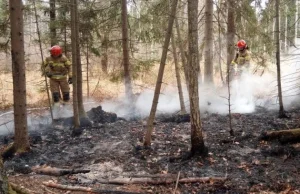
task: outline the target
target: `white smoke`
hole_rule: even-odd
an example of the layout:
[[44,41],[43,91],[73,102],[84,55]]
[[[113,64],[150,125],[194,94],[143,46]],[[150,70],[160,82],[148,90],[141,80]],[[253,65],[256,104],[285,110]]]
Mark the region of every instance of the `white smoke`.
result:
[[[267,68],[254,74],[252,74],[254,67],[248,72],[242,74],[240,79],[231,81],[231,109],[232,113],[253,113],[258,107],[262,107],[268,110],[276,110],[279,108],[277,82],[276,64],[269,63]],[[295,54],[296,53],[300,53],[300,50],[294,49],[286,56],[282,56],[281,68],[282,76],[282,86],[284,106],[286,110],[292,107],[299,98],[300,92],[299,88],[300,72],[300,65]],[[227,85],[215,87],[204,85],[199,85],[199,95],[200,111],[203,112],[223,114],[228,114],[228,92]],[[157,108],[157,113],[179,113],[180,108],[179,97],[177,87],[171,86],[166,86],[161,92]],[[145,90],[138,95],[135,102],[130,102],[135,104],[136,109],[139,114],[144,117],[149,116],[152,104],[154,93],[154,86],[152,90]],[[114,112],[119,116],[127,118],[131,115],[126,106],[123,106],[124,102],[128,102],[123,98],[116,101],[106,101],[101,104],[104,110]],[[184,98],[186,109],[189,110],[189,100],[186,88],[184,88]]]

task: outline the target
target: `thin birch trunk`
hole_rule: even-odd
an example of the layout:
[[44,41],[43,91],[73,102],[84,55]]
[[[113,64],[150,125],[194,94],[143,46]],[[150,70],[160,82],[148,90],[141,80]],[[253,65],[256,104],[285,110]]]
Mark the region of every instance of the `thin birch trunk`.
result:
[[155,117],[158,102],[162,83],[164,71],[167,55],[168,50],[173,27],[174,20],[176,13],[177,6],[178,0],[173,0],[172,2],[171,11],[170,15],[167,29],[165,37],[165,41],[163,47],[162,55],[158,74],[155,90],[152,105],[150,114],[147,123],[147,129],[144,140],[144,146],[148,147],[151,146],[151,137],[153,129],[153,124]]

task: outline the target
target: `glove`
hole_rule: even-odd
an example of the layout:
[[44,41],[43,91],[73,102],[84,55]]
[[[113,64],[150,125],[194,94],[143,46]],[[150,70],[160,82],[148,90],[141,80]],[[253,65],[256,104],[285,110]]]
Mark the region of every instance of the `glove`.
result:
[[72,82],[72,78],[69,78],[68,81],[69,85],[70,84],[74,83]]
[[46,72],[46,76],[49,78],[53,77],[52,76],[52,74],[48,72]]

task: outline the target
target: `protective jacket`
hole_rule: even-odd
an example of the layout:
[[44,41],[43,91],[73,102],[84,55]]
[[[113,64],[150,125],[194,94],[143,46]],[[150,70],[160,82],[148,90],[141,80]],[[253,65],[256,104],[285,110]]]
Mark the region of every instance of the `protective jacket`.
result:
[[236,57],[234,61],[237,65],[238,68],[245,67],[247,67],[248,68],[250,64],[250,58],[251,60],[250,53],[246,48],[244,51],[242,51],[238,52]]
[[43,65],[42,69],[45,74],[52,79],[56,79],[54,80],[60,79],[67,78],[67,76],[70,78],[72,78],[72,72],[71,63],[68,59],[67,57],[63,56],[57,58],[53,58],[51,55],[49,58],[48,56],[43,64]]

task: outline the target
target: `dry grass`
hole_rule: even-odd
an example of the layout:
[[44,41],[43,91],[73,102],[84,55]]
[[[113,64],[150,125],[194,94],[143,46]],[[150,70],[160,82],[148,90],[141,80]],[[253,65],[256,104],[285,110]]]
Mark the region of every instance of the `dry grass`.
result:
[[[98,70],[95,70],[93,76],[89,77],[89,99],[99,102],[110,99],[116,99],[123,96],[125,92],[125,90],[123,82],[117,83],[111,82],[108,75],[105,75]],[[31,70],[26,72],[26,79],[27,101],[28,107],[43,107],[48,106],[48,100],[47,93],[45,89],[45,83],[44,78],[38,70]],[[0,74],[0,109],[5,109],[10,108],[13,104],[13,91],[12,72]],[[137,93],[143,92],[145,89],[154,90],[155,85],[157,77],[159,65],[157,63],[149,72],[141,73],[139,77],[133,81],[134,92]],[[167,87],[177,87],[174,66],[171,64],[167,64],[165,70],[163,82],[162,91]],[[87,82],[84,80],[83,85],[84,97],[87,98]],[[86,80],[85,73],[82,78]],[[72,86],[71,89],[72,92]]]

